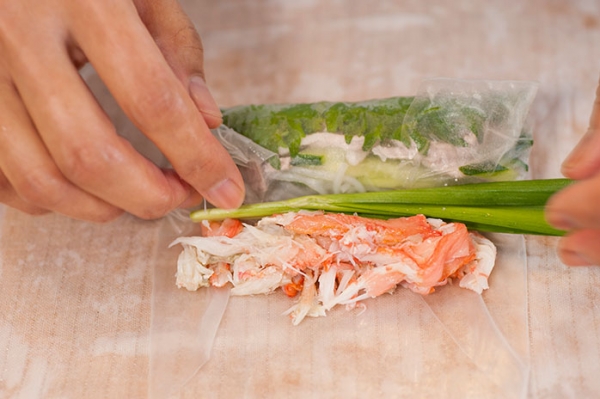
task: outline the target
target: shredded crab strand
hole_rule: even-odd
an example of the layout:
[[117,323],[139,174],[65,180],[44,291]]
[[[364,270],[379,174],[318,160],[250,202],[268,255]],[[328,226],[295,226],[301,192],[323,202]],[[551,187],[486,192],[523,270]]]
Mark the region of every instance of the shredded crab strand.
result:
[[[461,281],[460,286],[480,293],[488,288],[487,279],[492,270],[496,252],[493,243],[479,234],[468,232],[464,225],[444,222],[438,219],[427,219],[420,215],[383,221],[348,215],[301,211],[264,218],[255,226],[245,225],[237,231],[235,223],[227,222],[238,233],[234,236],[183,237],[173,243],[183,245],[184,249],[178,261],[177,286],[192,290],[223,282],[222,273],[228,283],[233,285],[232,295],[248,295],[271,292],[279,287],[290,297],[298,296],[296,303],[286,312],[296,325],[305,318],[322,316],[338,305],[364,309],[363,301],[394,290],[399,284],[421,294],[429,294],[452,278]],[[213,228],[210,232],[215,233],[222,230]]]

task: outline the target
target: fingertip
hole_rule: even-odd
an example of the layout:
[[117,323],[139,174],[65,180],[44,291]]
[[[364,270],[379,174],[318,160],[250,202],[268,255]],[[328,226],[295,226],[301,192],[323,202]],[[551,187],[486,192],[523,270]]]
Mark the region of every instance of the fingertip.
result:
[[547,209],[545,213],[545,217],[547,222],[553,227],[557,229],[566,231],[571,230],[577,226],[577,223],[568,215],[560,211],[552,209]]
[[204,110],[200,110],[201,113],[205,122],[210,129],[215,129],[219,127],[223,122],[223,119],[221,114],[217,115],[209,113],[208,112]]
[[207,114],[203,112],[201,112],[205,121],[207,125],[210,129],[215,129],[219,127],[223,122],[222,118],[212,115]]
[[600,265],[600,250],[597,243],[600,239],[600,230],[588,229],[584,229],[571,232],[560,240],[558,246],[557,251],[558,255],[562,262],[569,266],[585,266]]
[[600,213],[598,213],[598,204],[600,200],[600,174],[592,178],[580,180],[562,189],[550,197],[545,206],[545,217],[547,222],[556,228],[564,230],[587,229],[596,229],[600,228]]
[[169,199],[161,209],[153,209],[154,214],[149,218],[153,219],[164,216],[175,209],[186,207],[188,202],[193,202],[196,191],[193,187],[179,176],[173,169],[167,168],[161,170],[168,184]]
[[584,257],[580,254],[576,252],[567,250],[559,250],[558,254],[560,259],[565,265],[570,266],[590,266],[594,264],[589,261]]
[[566,158],[561,165],[560,171],[565,177],[573,179],[580,179],[585,177],[584,171],[582,165],[582,151],[578,145]]
[[563,207],[563,193],[559,192],[551,197],[546,204],[544,211],[544,215],[547,222],[556,229],[565,230],[570,230],[576,227],[577,223],[573,219],[568,211],[568,208]]
[[80,218],[80,220],[88,220],[94,223],[103,224],[107,224],[121,217],[125,212],[124,210],[114,207],[109,207],[111,208],[106,208],[103,212],[99,212],[95,215],[88,218]]
[[203,78],[197,74],[189,78],[189,93],[197,108],[203,116],[204,119],[209,128],[215,128],[222,124],[222,115],[221,111],[209,90]]
[[596,128],[590,128],[563,162],[561,166],[561,173],[565,176],[572,179],[584,179],[590,177],[595,174],[600,170],[600,152],[597,151],[600,146],[600,131]]
[[578,178],[577,173],[577,164],[568,157],[562,164],[560,170],[563,176],[564,176],[571,179],[576,179]]
[[180,204],[178,208],[182,209],[186,209],[193,208],[199,205],[203,202],[204,198],[197,191],[192,189],[190,194],[186,200],[182,203]]
[[579,151],[575,151],[569,155],[561,165],[560,172],[561,170],[562,175],[569,179],[578,180],[584,179],[590,177],[594,171],[594,167],[586,165],[582,160],[580,154],[579,156]]

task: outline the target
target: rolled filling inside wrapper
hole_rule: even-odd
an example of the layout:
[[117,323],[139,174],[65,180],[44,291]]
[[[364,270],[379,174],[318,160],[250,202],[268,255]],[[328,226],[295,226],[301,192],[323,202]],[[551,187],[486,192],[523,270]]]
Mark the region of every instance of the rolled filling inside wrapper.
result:
[[[248,202],[271,201],[303,195],[371,191],[518,179],[526,176],[529,150],[532,144],[531,134],[525,129],[525,119],[537,88],[536,83],[509,81],[471,81],[444,79],[435,79],[423,82],[416,96],[390,98],[351,103],[343,102],[325,102],[302,104],[271,104],[240,106],[223,110],[224,124],[251,141],[254,146],[250,153],[267,150],[273,155],[265,163],[262,155],[256,162],[262,168],[250,168],[252,176],[247,178],[248,190],[258,194]],[[245,168],[248,160],[237,162]]]
[[461,286],[479,293],[488,288],[487,280],[493,268],[496,256],[496,248],[492,242],[478,233],[468,231],[463,223],[446,223],[439,219],[429,219],[421,215],[385,220],[366,218],[354,215],[332,213],[299,211],[263,218],[255,225],[245,224],[233,219],[205,224],[205,235],[200,237],[180,237],[172,245],[181,244],[184,248],[178,259],[177,285],[193,291],[202,287],[232,285],[231,295],[267,294],[281,288],[288,296],[298,296],[298,300],[288,311],[296,325],[307,316],[324,316],[326,312],[338,305],[354,308],[365,299],[392,292],[400,285],[420,294],[429,294],[436,288],[455,278]]

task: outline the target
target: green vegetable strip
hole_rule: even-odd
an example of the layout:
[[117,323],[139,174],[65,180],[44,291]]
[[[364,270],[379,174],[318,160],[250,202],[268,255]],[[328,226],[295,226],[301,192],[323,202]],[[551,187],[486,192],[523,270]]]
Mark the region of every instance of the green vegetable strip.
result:
[[353,213],[365,216],[384,218],[391,218],[419,214],[451,221],[463,222],[470,228],[486,231],[522,234],[559,235],[565,233],[549,226],[545,221],[543,207],[550,196],[572,182],[567,179],[551,179],[547,180],[537,180],[485,183],[435,188],[403,190],[350,194],[312,195],[281,201],[246,205],[234,210],[214,209],[194,211],[190,214],[192,221],[215,220],[230,218],[247,219],[258,218],[274,214],[302,210],[321,210],[330,212]]
[[544,180],[513,181],[469,184],[434,188],[414,189],[361,193],[312,196],[307,197],[318,197],[319,201],[351,203],[379,203],[412,204],[453,205],[484,206],[488,207],[495,206],[521,206],[544,205],[550,196],[572,182],[567,179],[550,179]]

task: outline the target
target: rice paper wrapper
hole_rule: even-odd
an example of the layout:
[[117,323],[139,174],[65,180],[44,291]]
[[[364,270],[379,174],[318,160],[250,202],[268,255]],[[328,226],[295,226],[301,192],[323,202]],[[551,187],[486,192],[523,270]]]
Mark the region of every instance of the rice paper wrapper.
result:
[[532,136],[526,125],[526,118],[537,89],[537,83],[524,81],[479,81],[435,79],[423,82],[416,96],[391,98],[353,103],[272,104],[240,106],[224,110],[224,126],[214,131],[240,167],[246,181],[247,203],[278,200],[312,194],[371,191],[520,179],[527,176],[529,151],[532,144]]
[[198,226],[190,222],[186,214],[177,211],[172,213],[163,221],[158,242],[159,248],[153,266],[153,279],[149,361],[148,397],[157,399],[177,397],[202,366],[208,361],[216,334],[229,298],[229,289],[208,289],[196,292],[192,295],[187,291],[178,289],[175,284],[175,266],[180,250],[176,248],[169,248],[170,243],[178,236],[200,234]]
[[[150,377],[149,393],[151,398],[186,397],[220,398],[307,397],[331,398],[390,397],[416,396],[422,398],[482,398],[527,398],[529,371],[526,288],[526,258],[524,237],[519,235],[488,234],[498,248],[496,267],[489,280],[490,288],[481,295],[451,284],[439,288],[426,297],[400,287],[393,293],[364,301],[365,308],[349,310],[336,306],[326,317],[308,318],[295,327],[283,313],[295,302],[280,291],[267,295],[228,297],[228,291],[205,289],[193,292],[175,288],[174,275],[178,252],[165,251],[156,265],[152,313]],[[174,236],[172,229],[165,239]]]

